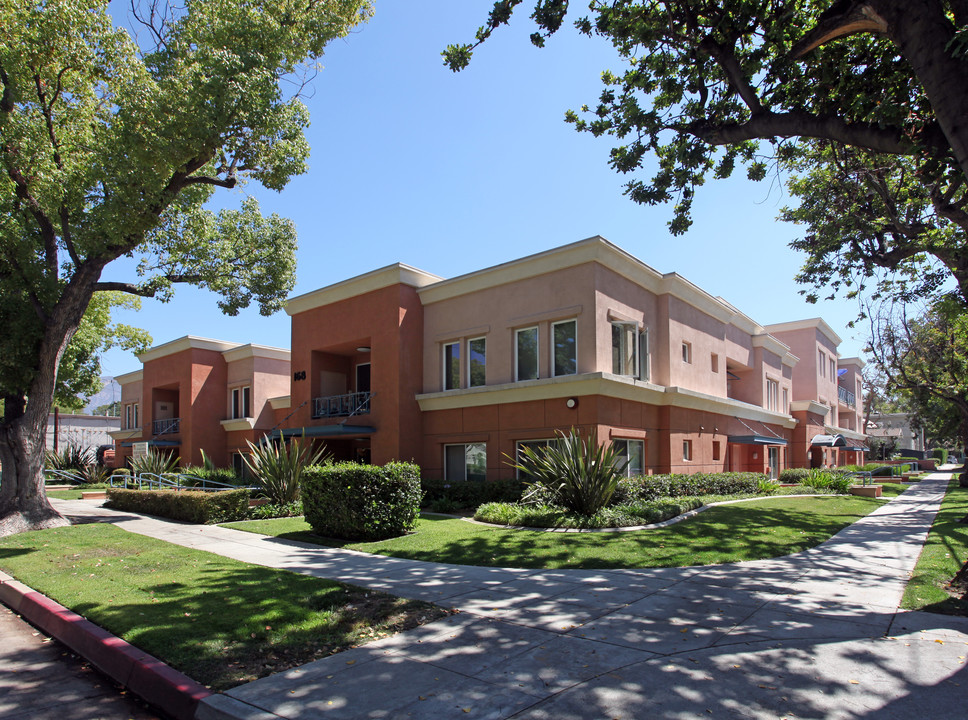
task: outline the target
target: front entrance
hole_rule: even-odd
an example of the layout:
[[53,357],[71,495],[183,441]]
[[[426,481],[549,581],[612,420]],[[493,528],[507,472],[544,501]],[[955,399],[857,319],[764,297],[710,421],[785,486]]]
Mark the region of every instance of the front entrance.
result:
[[779,470],[779,447],[773,446],[768,447],[768,466],[770,479],[775,480],[778,478]]

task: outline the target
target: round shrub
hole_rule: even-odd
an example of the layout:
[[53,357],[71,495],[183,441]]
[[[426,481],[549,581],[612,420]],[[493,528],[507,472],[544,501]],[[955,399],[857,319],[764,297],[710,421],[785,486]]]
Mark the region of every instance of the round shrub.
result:
[[352,540],[377,540],[401,535],[414,529],[418,515],[421,497],[420,468],[414,463],[392,462],[382,467],[345,462],[324,466],[315,466],[304,469],[301,484],[301,494],[306,520],[318,534],[329,537]]

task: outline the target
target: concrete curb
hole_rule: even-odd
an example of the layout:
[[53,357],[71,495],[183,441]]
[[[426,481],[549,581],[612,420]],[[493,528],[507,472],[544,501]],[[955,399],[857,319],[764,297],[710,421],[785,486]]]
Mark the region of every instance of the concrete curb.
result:
[[4,573],[0,572],[0,600],[18,614],[86,659],[114,680],[177,720],[193,720],[199,701],[211,695],[212,691],[154,657],[133,646]]

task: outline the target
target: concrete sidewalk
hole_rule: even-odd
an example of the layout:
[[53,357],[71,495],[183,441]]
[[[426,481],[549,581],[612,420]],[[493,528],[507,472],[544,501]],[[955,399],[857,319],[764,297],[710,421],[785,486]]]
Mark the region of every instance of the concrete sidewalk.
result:
[[968,636],[968,619],[896,611],[903,590],[943,496],[949,474],[936,473],[815,549],[783,558],[721,566],[643,570],[521,570],[442,565],[382,557],[276,539],[215,527],[186,525],[105,510],[83,501],[59,501],[58,509],[74,517],[111,522],[127,530],[246,561],[344,581],[460,608],[458,615],[207,698],[199,707],[197,718],[508,718],[684,718],[707,717],[778,718],[905,718],[949,714],[963,703]]

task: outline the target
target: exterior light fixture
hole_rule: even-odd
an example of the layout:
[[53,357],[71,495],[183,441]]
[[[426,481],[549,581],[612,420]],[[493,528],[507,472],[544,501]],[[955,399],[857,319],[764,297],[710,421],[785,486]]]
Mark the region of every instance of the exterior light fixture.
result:
[[572,398],[568,398],[566,402],[566,406],[570,409],[577,407],[578,403],[578,399],[573,397]]
[[364,353],[368,353],[371,351],[371,347],[367,346],[359,346],[356,348],[357,352]]

